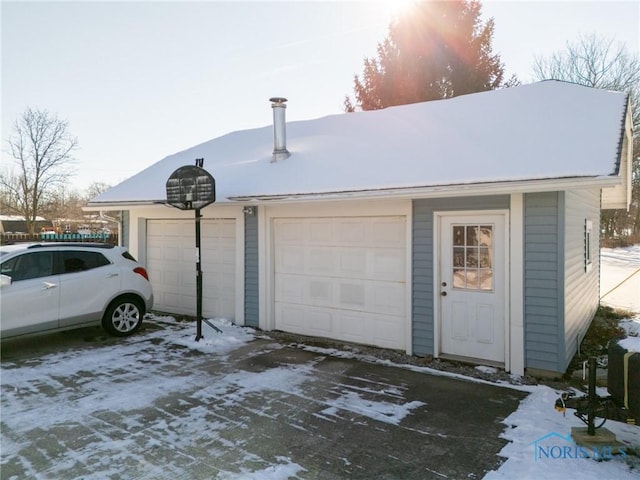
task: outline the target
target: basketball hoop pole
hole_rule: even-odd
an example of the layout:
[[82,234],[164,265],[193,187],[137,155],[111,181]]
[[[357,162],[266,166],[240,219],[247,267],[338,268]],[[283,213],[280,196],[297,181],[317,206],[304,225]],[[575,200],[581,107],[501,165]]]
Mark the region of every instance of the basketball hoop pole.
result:
[[215,202],[215,179],[203,168],[204,158],[197,158],[195,167],[185,166],[174,171],[167,181],[166,185],[167,195],[167,204],[182,210],[195,210],[196,276],[196,313],[197,331],[195,341],[202,339],[202,322],[204,322],[219,333],[223,332],[207,320],[202,318],[202,287],[201,248],[201,208]]
[[202,217],[200,209],[195,209],[195,225],[196,247],[196,285],[197,303],[196,307],[197,321],[197,331],[195,341],[198,341],[203,338],[202,331],[202,322],[204,322],[219,333],[223,333],[221,330],[207,320],[202,317],[202,278],[203,278],[201,266],[201,217]]
[[202,332],[202,281],[201,258],[201,209],[195,209],[195,227],[196,249],[196,283],[197,305],[197,332],[195,341],[199,341],[203,337]]

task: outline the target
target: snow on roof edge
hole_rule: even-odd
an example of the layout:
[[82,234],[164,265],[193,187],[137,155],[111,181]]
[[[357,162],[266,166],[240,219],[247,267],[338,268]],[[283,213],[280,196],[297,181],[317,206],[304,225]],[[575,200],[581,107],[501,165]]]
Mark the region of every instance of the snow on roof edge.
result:
[[[473,93],[452,98],[391,107],[373,111],[333,114],[314,119],[289,122],[292,159],[269,165],[272,139],[271,126],[234,131],[168,156],[93,199],[89,204],[153,202],[153,198],[164,197],[164,183],[175,166],[186,158],[203,155],[214,161],[208,167],[219,181],[224,199],[264,196],[314,195],[426,186],[481,184],[494,181],[585,176],[618,175],[620,124],[612,125],[612,112],[617,116],[628,108],[627,94],[614,100],[601,93],[607,91],[554,80],[548,80],[512,88]],[[565,129],[570,135],[572,145],[576,146],[576,133],[587,139],[590,147],[599,144],[607,147],[594,153],[584,148],[575,154],[566,145]],[[531,128],[531,133],[524,143],[514,143],[510,135]],[[484,165],[476,152],[481,152],[496,165],[487,170],[473,165]],[[552,128],[546,125],[554,121],[556,105],[564,119]],[[411,167],[425,161],[432,165],[429,170]],[[604,140],[594,140],[595,134],[605,126]],[[593,112],[606,114],[606,121],[600,120]],[[331,178],[327,176],[326,169],[335,169]],[[396,161],[397,169],[384,168]],[[476,122],[468,123],[469,112]],[[536,138],[545,138],[546,142],[536,142]],[[469,159],[459,164],[464,154]],[[457,156],[450,155],[453,146]],[[532,146],[538,153],[532,155]]]
[[[500,181],[501,182],[474,182],[454,184],[429,185],[343,191],[275,194],[261,194],[246,196],[232,196],[216,202],[218,204],[241,204],[254,201],[263,202],[297,200],[330,199],[353,199],[385,196],[390,197],[400,197],[404,196],[419,197],[429,197],[445,195],[449,195],[453,192],[460,196],[476,195],[491,189],[494,193],[502,195],[516,191],[522,193],[529,191],[553,191],[571,185],[577,188],[586,188],[597,186],[604,188],[612,186],[616,179],[610,176],[588,176],[580,177],[573,176],[569,177],[545,178],[534,181],[529,179]],[[108,207],[130,207],[159,205],[168,206],[165,199],[138,201],[112,201],[98,202],[92,201],[87,204],[87,210],[99,210]]]

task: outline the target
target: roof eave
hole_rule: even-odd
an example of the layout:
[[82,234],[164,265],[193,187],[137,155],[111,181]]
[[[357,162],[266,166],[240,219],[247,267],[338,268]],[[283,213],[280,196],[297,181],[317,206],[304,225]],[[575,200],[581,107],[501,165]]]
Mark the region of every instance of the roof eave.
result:
[[[233,196],[221,201],[226,205],[252,203],[291,202],[368,198],[410,198],[415,199],[451,196],[502,195],[506,194],[555,191],[570,189],[605,188],[611,188],[619,185],[621,180],[618,176],[590,176],[586,177],[571,177],[531,180],[524,180],[428,186],[420,186],[344,191],[302,193],[266,194],[239,196]],[[134,201],[129,200],[117,201],[91,202],[82,210],[89,211],[124,210],[139,207],[166,205],[166,200],[156,200]]]
[[139,207],[152,205],[156,205],[161,203],[165,203],[165,200],[150,200],[138,201],[125,200],[121,201],[89,202],[83,207],[83,211],[108,211],[127,210],[131,207]]
[[518,193],[544,192],[571,189],[606,188],[611,188],[620,184],[620,178],[616,176],[593,176],[591,177],[574,177],[547,179],[493,182],[466,184],[457,184],[433,186],[417,186],[411,187],[333,192],[303,193],[291,194],[242,196],[230,197],[229,200],[239,202],[288,202],[313,201],[321,199],[330,200],[380,197],[391,198],[409,198],[413,199],[434,198],[448,196],[470,196],[494,194],[499,195]]

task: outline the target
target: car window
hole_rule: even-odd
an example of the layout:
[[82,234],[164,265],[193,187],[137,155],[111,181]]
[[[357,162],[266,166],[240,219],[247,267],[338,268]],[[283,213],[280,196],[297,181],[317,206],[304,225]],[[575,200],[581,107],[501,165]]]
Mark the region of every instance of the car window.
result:
[[63,273],[69,273],[89,270],[110,264],[111,262],[102,254],[98,252],[84,251],[62,251]]
[[127,258],[125,259],[131,260],[135,262],[137,262],[137,261],[128,251],[124,251],[122,254],[122,257]]
[[1,272],[11,277],[13,281],[19,281],[53,275],[53,252],[30,252],[12,258],[2,263]]

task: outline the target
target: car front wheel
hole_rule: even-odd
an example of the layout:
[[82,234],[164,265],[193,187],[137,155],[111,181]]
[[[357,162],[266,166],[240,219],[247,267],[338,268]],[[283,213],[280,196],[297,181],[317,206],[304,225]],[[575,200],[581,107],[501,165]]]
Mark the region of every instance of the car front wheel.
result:
[[129,297],[122,297],[112,302],[105,312],[102,323],[105,330],[115,336],[127,336],[136,332],[141,326],[144,310],[139,300]]

